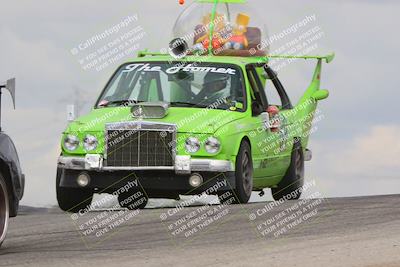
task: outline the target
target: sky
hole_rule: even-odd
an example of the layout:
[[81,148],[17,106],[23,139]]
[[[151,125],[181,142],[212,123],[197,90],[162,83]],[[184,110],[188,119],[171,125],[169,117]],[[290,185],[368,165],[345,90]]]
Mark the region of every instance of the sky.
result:
[[[81,115],[88,112],[111,75],[120,64],[136,56],[138,49],[160,50],[165,47],[173,37],[172,31],[176,18],[191,1],[181,6],[174,0],[120,1],[76,0],[57,0],[17,1],[3,0],[0,18],[0,82],[15,76],[17,80],[17,110],[12,110],[10,97],[4,93],[2,127],[13,139],[19,152],[23,170],[26,175],[26,192],[21,204],[35,206],[56,206],[55,187],[55,177],[57,158],[60,152],[60,137],[67,124],[66,107],[69,103],[79,106]],[[316,123],[317,130],[311,137],[309,147],[313,152],[313,160],[306,163],[306,179],[315,180],[325,197],[335,197],[400,193],[400,143],[398,137],[400,127],[398,99],[400,99],[398,70],[400,38],[395,29],[399,24],[400,1],[327,1],[288,1],[252,0],[250,5],[256,8],[267,26],[270,35],[278,34],[308,17],[315,15],[315,20],[298,30],[271,44],[271,53],[313,28],[318,27],[321,36],[312,43],[313,49],[310,54],[336,53],[336,59],[329,65],[324,64],[321,87],[330,91],[330,97],[319,104],[324,119]],[[138,39],[125,56],[97,70],[87,65],[97,48],[135,29]],[[314,61],[296,61],[278,70],[280,78],[293,102],[297,100],[310,81],[314,65]],[[86,41],[123,21],[127,22],[126,26],[84,49],[79,50]]]

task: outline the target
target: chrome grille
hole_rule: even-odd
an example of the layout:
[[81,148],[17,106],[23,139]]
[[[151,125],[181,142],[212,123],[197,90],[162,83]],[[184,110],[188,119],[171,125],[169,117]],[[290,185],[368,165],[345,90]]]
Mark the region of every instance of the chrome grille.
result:
[[174,162],[174,144],[176,132],[174,125],[160,124],[156,124],[144,122],[132,122],[128,123],[120,123],[107,125],[106,130],[106,156],[105,165],[111,167],[152,167],[173,166]]

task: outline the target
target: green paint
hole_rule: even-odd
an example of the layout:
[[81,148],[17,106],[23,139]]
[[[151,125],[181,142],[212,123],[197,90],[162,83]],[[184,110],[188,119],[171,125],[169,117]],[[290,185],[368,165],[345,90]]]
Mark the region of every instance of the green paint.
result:
[[323,100],[327,98],[328,98],[329,95],[329,91],[324,89],[319,89],[321,90],[316,91],[312,96],[314,99],[318,101]]
[[334,59],[335,55],[335,53],[333,53],[323,56],[310,56],[304,55],[306,56],[287,55],[267,55],[266,58],[280,58],[297,59],[325,59],[326,63],[330,63]]
[[[301,136],[301,141],[303,148],[307,147],[309,138],[306,133],[310,130],[310,125],[304,121],[310,121],[319,101],[328,97],[328,91],[319,89],[322,65],[322,61],[331,62],[334,55],[322,56],[298,56],[270,55],[266,57],[245,57],[211,56],[207,57],[207,62],[218,64],[233,64],[243,71],[247,105],[237,104],[230,110],[220,110],[210,109],[201,116],[196,116],[205,109],[189,107],[169,107],[168,115],[160,119],[143,119],[146,121],[166,123],[173,123],[179,125],[177,132],[177,155],[188,155],[184,148],[185,139],[191,136],[197,137],[203,145],[208,136],[217,136],[222,145],[221,151],[215,155],[208,154],[202,146],[198,152],[191,154],[191,158],[208,158],[226,160],[235,163],[240,144],[244,137],[250,141],[251,145],[254,170],[254,189],[276,186],[284,175],[290,163],[290,157],[294,137]],[[287,129],[288,143],[283,147],[281,141],[281,133],[273,133],[268,130],[262,129],[263,122],[260,116],[252,116],[251,103],[253,95],[245,68],[249,64],[267,64],[269,58],[293,58],[316,59],[317,63],[309,86],[305,90],[302,97],[292,110],[281,110],[280,113],[284,119],[283,125],[289,125],[293,127]],[[107,123],[136,120],[130,114],[130,107],[108,107],[104,108],[94,108],[89,114],[82,116],[68,125],[61,139],[61,145],[62,155],[83,157],[87,153],[82,146],[82,141],[87,134],[95,135],[99,139],[99,144],[96,150],[89,152],[103,155],[105,151],[104,140],[105,127]],[[195,62],[199,60],[199,56],[188,56],[178,61],[170,55],[141,51],[138,58],[128,61],[132,63],[171,62],[178,63]],[[76,134],[81,141],[80,147],[74,151],[67,151],[62,141],[67,134]],[[157,99],[156,83],[152,81],[149,87],[151,94],[151,99]],[[170,93],[176,95],[182,94],[180,87],[170,87]],[[265,81],[262,68],[256,68],[262,82]],[[187,118],[195,118],[192,120],[182,124]]]

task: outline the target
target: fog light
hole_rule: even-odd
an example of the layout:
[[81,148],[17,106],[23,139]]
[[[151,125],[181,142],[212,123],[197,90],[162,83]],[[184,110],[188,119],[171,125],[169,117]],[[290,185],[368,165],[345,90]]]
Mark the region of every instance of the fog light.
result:
[[77,182],[80,187],[85,187],[89,184],[90,180],[90,178],[88,174],[86,173],[80,173],[77,178]]
[[203,178],[200,174],[196,173],[194,174],[192,174],[189,179],[189,183],[192,187],[196,187],[200,186],[203,182]]

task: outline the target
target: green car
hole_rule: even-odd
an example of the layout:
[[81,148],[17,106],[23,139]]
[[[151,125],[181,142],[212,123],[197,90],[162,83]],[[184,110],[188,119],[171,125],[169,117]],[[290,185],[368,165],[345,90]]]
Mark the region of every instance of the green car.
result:
[[[190,56],[180,59],[167,55],[140,51],[138,58],[119,67],[101,93],[92,111],[70,123],[61,137],[61,154],[58,160],[57,183],[57,198],[61,210],[76,212],[90,205],[94,193],[117,193],[121,206],[129,208],[144,208],[148,198],[177,198],[183,194],[195,195],[204,192],[221,196],[227,192],[233,193],[235,203],[247,203],[253,190],[261,192],[266,188],[271,188],[274,199],[296,199],[300,197],[304,174],[304,160],[311,160],[311,151],[307,149],[311,123],[319,100],[328,98],[328,91],[319,88],[322,61],[330,62],[334,56],[298,56],[307,59],[317,59],[317,65],[311,83],[297,104],[291,102],[276,74],[268,65],[269,57],[251,57],[209,56],[200,62],[198,56]],[[142,194],[146,200],[134,206],[126,205],[126,199],[135,194]],[[278,97],[274,99],[267,97],[274,94]]]

